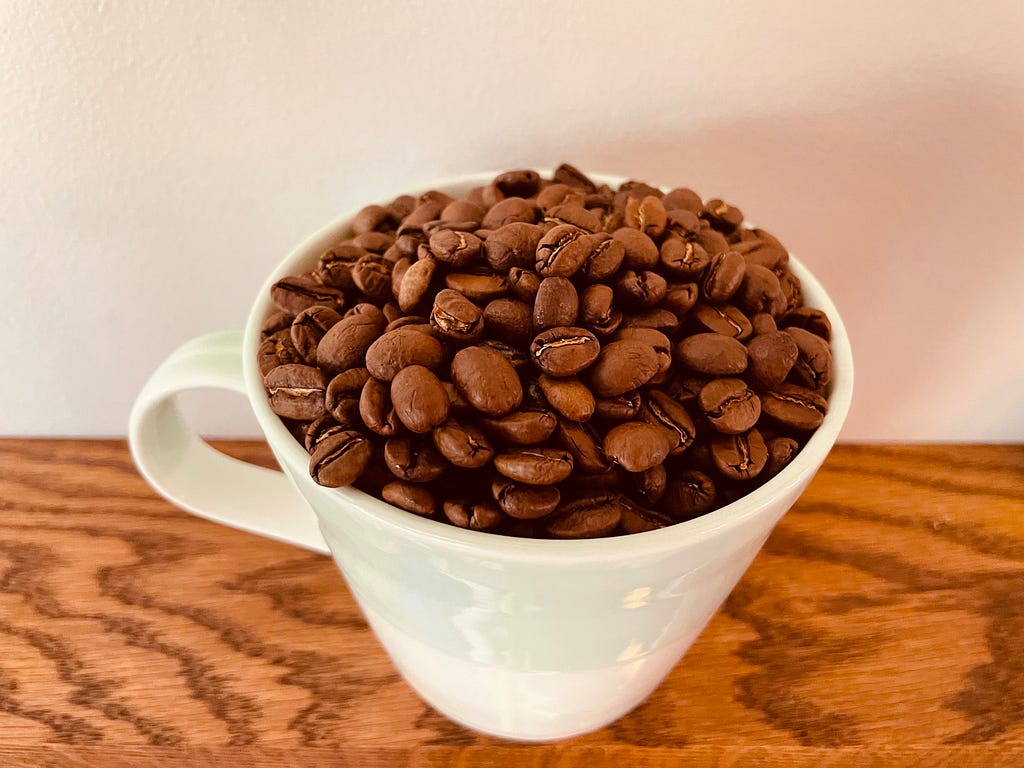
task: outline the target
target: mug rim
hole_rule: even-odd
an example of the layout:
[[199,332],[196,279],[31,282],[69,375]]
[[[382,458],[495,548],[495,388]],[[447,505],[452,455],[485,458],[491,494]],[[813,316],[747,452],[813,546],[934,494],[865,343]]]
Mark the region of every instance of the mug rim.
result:
[[[457,527],[408,512],[351,486],[336,488],[315,486],[345,506],[353,506],[391,528],[458,549],[470,549],[481,555],[550,560],[608,560],[682,549],[743,525],[747,521],[773,508],[773,502],[815,474],[834,445],[850,409],[853,386],[853,362],[848,333],[833,300],[811,271],[791,253],[789,264],[805,292],[815,296],[810,305],[826,312],[832,324],[831,350],[834,370],[825,418],[793,460],[769,481],[738,499],[701,516],[653,531],[589,539],[537,539],[499,535]],[[249,311],[243,338],[242,364],[249,403],[272,450],[294,467],[308,468],[308,454],[270,407],[256,362],[262,322],[272,310],[270,288],[279,278],[300,273],[297,264],[317,259],[328,244],[340,236],[363,206],[343,213],[299,243],[268,275]],[[395,193],[417,195],[430,190],[460,189],[488,183],[501,172],[489,171],[444,178],[410,191]],[[628,177],[597,173],[587,173],[594,181],[616,187]],[[293,479],[304,497],[303,483],[314,483],[306,468],[300,482]],[[329,516],[331,511],[320,510],[310,503],[319,520]],[[551,169],[535,169],[544,176],[551,176]]]

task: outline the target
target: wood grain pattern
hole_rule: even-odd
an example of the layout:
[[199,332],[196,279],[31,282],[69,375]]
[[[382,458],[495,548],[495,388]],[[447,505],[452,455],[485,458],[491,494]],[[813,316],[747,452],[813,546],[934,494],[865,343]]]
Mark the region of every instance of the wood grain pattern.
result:
[[[522,747],[469,733],[427,708],[395,673],[328,559],[192,518],[157,497],[137,474],[122,441],[0,440],[0,766],[105,765],[609,766],[614,765],[781,766],[1024,765],[1024,448],[1007,446],[850,446],[837,448],[804,496],[778,527],[740,585],[670,677],[641,707],[607,729],[557,745]],[[220,448],[239,457],[270,463],[261,444],[223,443]]]

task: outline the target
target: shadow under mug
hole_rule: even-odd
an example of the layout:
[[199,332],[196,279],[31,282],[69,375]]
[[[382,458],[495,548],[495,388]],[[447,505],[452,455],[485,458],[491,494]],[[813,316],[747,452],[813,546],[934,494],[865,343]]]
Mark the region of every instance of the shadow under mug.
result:
[[[320,552],[330,552],[374,632],[401,674],[425,701],[452,720],[483,733],[520,741],[549,741],[588,732],[613,722],[643,701],[667,675],[729,594],[777,523],[810,482],[836,440],[852,400],[853,366],[849,341],[840,316],[825,290],[795,257],[789,267],[801,281],[806,304],[825,310],[833,324],[834,374],[825,421],[784,471],[745,497],[702,517],[663,529],[621,537],[570,541],[518,539],[457,528],[405,512],[354,488],[325,489],[309,478],[307,454],[269,407],[256,360],[262,320],[272,311],[268,290],[279,278],[312,270],[322,252],[349,234],[353,211],[311,236],[280,264],[259,292],[243,332],[216,333],[191,340],[169,356],[143,387],[130,413],[130,447],[137,466],[151,485],[173,503],[204,518]],[[213,387],[245,393],[283,473],[246,464],[215,451],[187,426],[175,401],[179,391]],[[457,196],[495,177],[488,172],[439,182],[430,187]],[[616,186],[624,179],[594,174],[594,180]]]

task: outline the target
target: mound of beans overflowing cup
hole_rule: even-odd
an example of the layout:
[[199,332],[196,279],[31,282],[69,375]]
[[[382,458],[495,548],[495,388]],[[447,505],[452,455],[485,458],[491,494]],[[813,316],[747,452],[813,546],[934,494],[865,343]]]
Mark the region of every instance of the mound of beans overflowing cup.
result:
[[600,185],[570,165],[561,165],[548,179],[531,170],[510,170],[456,198],[438,190],[366,206],[353,218],[350,231],[322,253],[314,270],[277,279],[269,291],[275,311],[264,318],[257,360],[270,407],[309,454],[309,474],[322,487],[354,486],[405,511],[455,526],[512,537],[578,539],[642,533],[690,520],[737,500],[775,476],[794,458],[826,416],[833,369],[830,318],[820,309],[804,306],[800,280],[790,271],[788,250],[768,231],[746,225],[737,206],[680,187],[666,191],[639,181]]

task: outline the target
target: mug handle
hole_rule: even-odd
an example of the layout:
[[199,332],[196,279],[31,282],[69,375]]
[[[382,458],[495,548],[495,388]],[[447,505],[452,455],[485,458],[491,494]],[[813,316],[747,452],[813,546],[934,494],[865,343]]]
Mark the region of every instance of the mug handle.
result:
[[177,393],[190,389],[215,388],[246,394],[242,363],[242,332],[231,331],[208,334],[188,341],[169,356],[147,381],[132,407],[129,429],[129,445],[134,460],[143,477],[166,499],[199,517],[322,553],[329,551],[310,506],[285,474],[231,458],[212,448],[188,426],[177,404]]

